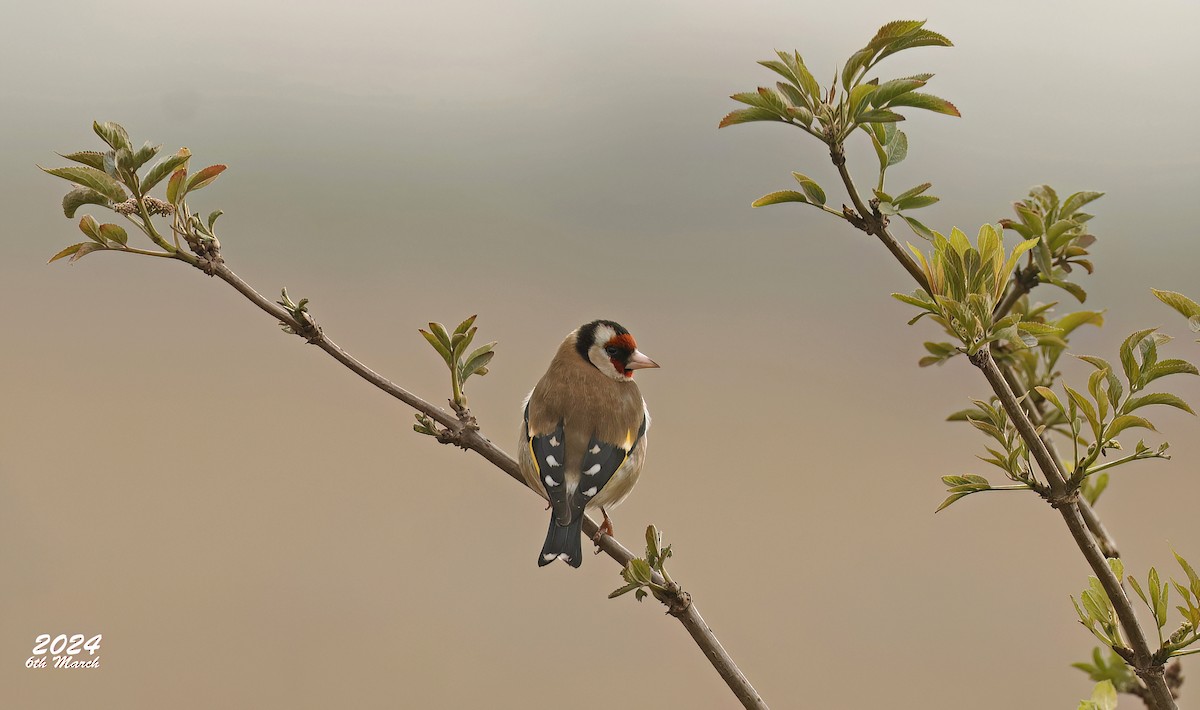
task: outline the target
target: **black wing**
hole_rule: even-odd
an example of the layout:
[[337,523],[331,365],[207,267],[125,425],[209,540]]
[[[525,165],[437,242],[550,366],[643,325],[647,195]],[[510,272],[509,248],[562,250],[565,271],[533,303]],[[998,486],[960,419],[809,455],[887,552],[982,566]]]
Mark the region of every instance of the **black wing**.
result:
[[[528,442],[532,459],[542,486],[554,511],[554,516],[560,525],[568,525],[572,519],[570,507],[567,501],[565,481],[566,474],[565,459],[564,425],[561,420],[553,432],[529,437]],[[525,414],[525,422],[527,437],[529,434],[528,405]]]
[[637,435],[628,450],[616,445],[601,441],[593,435],[589,442],[588,447],[583,459],[580,483],[570,501],[571,516],[580,515],[589,500],[597,495],[609,482],[634,448],[638,445],[647,428],[647,422],[644,416]]

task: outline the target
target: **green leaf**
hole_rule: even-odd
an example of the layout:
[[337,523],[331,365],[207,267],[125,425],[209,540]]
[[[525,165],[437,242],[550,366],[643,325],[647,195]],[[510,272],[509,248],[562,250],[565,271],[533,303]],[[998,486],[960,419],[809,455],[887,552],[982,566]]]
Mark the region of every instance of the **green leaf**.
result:
[[924,26],[926,20],[895,20],[882,25],[868,45],[868,47],[879,49],[886,46],[888,42],[911,34]]
[[1153,610],[1153,606],[1146,595],[1137,579],[1131,575],[1127,579],[1134,591],[1151,610]]
[[892,201],[902,201],[922,194],[932,187],[932,183],[926,182],[909,189],[895,196]]
[[[1064,387],[1071,401],[1081,410],[1088,421],[1093,431],[1099,437],[1100,422],[1098,418],[1097,413],[1092,403],[1080,393],[1072,388],[1064,385]],[[1115,436],[1115,433],[1110,433],[1109,436]]]
[[1084,191],[1075,193],[1068,197],[1063,203],[1060,212],[1060,217],[1065,218],[1070,218],[1082,206],[1104,196],[1104,192],[1096,192]]
[[165,158],[154,165],[142,181],[141,188],[143,193],[147,193],[152,188],[177,169],[186,165],[191,156],[190,150],[184,147],[174,154]]
[[115,150],[125,149],[132,150],[132,146],[128,135],[126,131],[121,125],[114,122],[99,123],[94,121],[93,128],[96,134]]
[[618,597],[636,589],[638,589],[641,585],[635,582],[636,583],[629,583],[615,590],[608,595],[608,599],[612,599]]
[[762,106],[776,112],[782,116],[787,116],[787,105],[775,91],[766,87],[759,87],[758,92],[762,99]]
[[897,79],[881,83],[874,93],[870,97],[871,106],[884,108],[891,100],[900,95],[922,87],[926,84],[926,81],[910,78]]
[[452,338],[444,326],[440,323],[434,322],[427,323],[431,331],[448,350],[452,348]]
[[783,121],[783,118],[771,111],[763,108],[755,107],[751,108],[735,110],[726,115],[719,124],[717,128],[723,128],[732,125],[758,121]]
[[851,116],[856,116],[869,105],[863,101],[875,92],[876,86],[869,83],[856,85],[850,92],[849,99],[849,111]]
[[78,187],[65,194],[62,205],[64,214],[67,218],[73,218],[78,208],[86,204],[94,204],[106,207],[111,207],[113,203],[109,198],[90,188]]
[[86,242],[79,245],[69,260],[70,264],[93,252],[108,249],[105,246],[96,242]]
[[1111,570],[1118,580],[1124,576],[1124,569],[1123,562],[1118,558],[1107,558],[1107,562]]
[[964,497],[970,494],[970,492],[958,492],[950,495],[935,509],[935,513],[939,512],[948,507],[955,502]]
[[794,72],[799,80],[799,86],[807,96],[811,98],[813,107],[820,99],[820,86],[806,66],[801,56],[797,51],[789,55],[780,51],[778,54]]
[[854,53],[847,61],[841,72],[841,80],[844,89],[848,91],[853,81],[859,72],[874,55],[876,51],[870,47],[866,47]]
[[96,243],[103,244],[104,242],[100,232],[100,226],[97,220],[90,215],[84,215],[81,219],[78,226],[81,232],[82,232]]
[[105,157],[105,153],[97,151],[79,151],[74,153],[64,154],[60,154],[63,158],[100,170],[104,170]]
[[464,331],[457,330],[451,335],[452,351],[455,360],[458,360],[472,341],[477,331],[477,327],[470,327]]
[[477,315],[472,315],[459,324],[454,331],[454,334],[466,333],[474,324],[477,318]]
[[1158,299],[1178,312],[1186,318],[1190,318],[1200,316],[1200,304],[1179,293],[1170,291],[1151,289],[1153,293]]
[[771,193],[760,198],[752,203],[752,207],[759,207],[787,202],[793,202],[808,203],[807,197],[803,194],[799,192],[791,190],[784,190]]
[[824,205],[826,201],[826,196],[824,191],[816,182],[804,175],[797,172],[792,172],[793,176],[801,186],[802,190],[809,200],[818,205]]
[[1055,326],[1034,321],[1022,321],[1016,324],[1019,330],[1037,335],[1048,334],[1056,334],[1061,332],[1061,329]]
[[804,107],[788,107],[787,112],[790,117],[799,121],[806,126],[811,126],[814,117],[811,111]]
[[855,122],[860,124],[873,123],[885,123],[902,121],[906,118],[902,115],[886,109],[875,109],[863,113],[855,118]]
[[37,166],[45,172],[94,190],[115,202],[124,202],[127,198],[127,194],[119,182],[101,170],[90,167],[69,167],[49,169]]
[[936,309],[935,304],[929,301],[921,299],[921,298],[900,293],[892,293],[892,297],[903,302],[922,308],[932,310]]
[[1105,436],[1109,438],[1115,438],[1118,434],[1126,429],[1133,428],[1144,428],[1153,431],[1157,431],[1151,422],[1141,417],[1133,415],[1123,415],[1115,418],[1109,425],[1105,432]]
[[652,583],[652,571],[646,559],[636,558],[628,562],[622,574],[626,580],[631,583],[637,582],[643,585]]
[[65,248],[51,257],[47,263],[51,263],[62,258],[73,255],[84,246],[90,244],[94,244],[94,242],[84,242],[71,245]]
[[1117,693],[1113,684],[1110,680],[1105,680],[1098,683],[1094,688],[1090,701],[1081,702],[1081,709],[1086,705],[1097,710],[1117,710],[1118,702]]
[[1085,302],[1087,297],[1087,293],[1082,287],[1075,283],[1058,278],[1051,278],[1048,282],[1071,293],[1080,303]]
[[889,103],[889,107],[893,108],[901,106],[908,106],[953,116],[960,117],[960,112],[952,103],[944,99],[929,94],[913,91],[896,97]]
[[750,207],[763,207],[769,205],[777,205],[781,203],[800,203],[809,204],[809,198],[804,197],[804,193],[797,192],[792,189],[780,189],[780,191],[762,195],[763,196],[750,203]]
[[926,46],[953,46],[949,39],[938,33],[928,30],[920,29],[889,44],[880,54],[877,61],[900,51],[907,49]]
[[779,91],[787,100],[791,104],[791,108],[798,109],[808,116],[808,123],[811,123],[812,114],[808,104],[807,98],[802,91],[795,86],[791,84],[783,82],[777,82],[776,86]]
[[1178,552],[1172,551],[1178,563],[1188,577],[1190,586],[1194,589],[1200,588],[1200,578],[1186,559],[1181,556]]
[[1154,380],[1164,376],[1176,374],[1190,374],[1194,375],[1199,374],[1196,367],[1190,363],[1179,359],[1168,359],[1159,362],[1142,373],[1144,385]]
[[495,352],[490,349],[495,343],[484,346],[488,349],[477,355],[473,354],[467,358],[463,366],[461,374],[463,380],[478,372],[486,366],[494,356]]
[[1177,408],[1192,414],[1196,414],[1186,402],[1176,395],[1168,393],[1152,393],[1137,397],[1131,397],[1122,409],[1123,412],[1127,413],[1144,406],[1153,405],[1165,405]]
[[[783,62],[772,60],[762,60],[757,63],[777,73],[797,88],[799,87],[799,78],[788,63],[786,63],[787,55],[783,53],[777,53],[786,60]],[[804,103],[799,104],[804,106]]]
[[453,363],[448,343],[444,344],[437,335],[419,328],[420,333],[443,358],[449,364]]
[[141,148],[133,152],[126,163],[127,168],[134,173],[156,155],[161,148],[161,144],[157,145],[151,143],[147,141]]
[[1052,250],[1056,250],[1063,244],[1065,236],[1067,237],[1071,229],[1079,225],[1071,220],[1066,220],[1060,219],[1049,225],[1046,230],[1046,236]]
[[228,166],[219,164],[206,167],[193,175],[188,182],[186,192],[190,193],[201,189],[212,183]]
[[1034,388],[1045,400],[1049,402],[1065,415],[1066,411],[1056,393],[1052,390],[1043,386],[1038,386]]
[[1062,329],[1064,335],[1069,334],[1079,327],[1086,324],[1093,324],[1099,327],[1103,325],[1104,321],[1103,312],[1091,311],[1079,311],[1066,314],[1055,323]]
[[906,158],[908,150],[908,141],[906,135],[903,131],[896,131],[892,140],[886,144],[886,148],[887,166],[895,165],[901,162]]
[[1119,353],[1125,374],[1130,383],[1136,383],[1139,379],[1139,368],[1133,356],[1133,351],[1141,341],[1156,330],[1154,328],[1137,331],[1129,335],[1123,342],[1119,349]]
[[223,215],[223,210],[215,210],[208,215],[207,222],[208,229],[210,233],[212,232],[216,221],[219,217]]
[[899,209],[906,210],[917,209],[932,205],[940,201],[940,198],[928,195],[920,195],[902,199],[898,197],[893,204]]
[[99,226],[99,232],[102,238],[108,241],[117,242],[123,246],[127,245],[128,237],[126,230],[120,226],[115,224],[104,224]]
[[912,230],[919,236],[928,240],[933,240],[933,231],[917,219],[905,215],[901,215]]
[[187,171],[186,167],[181,167],[173,172],[168,182],[166,193],[167,201],[172,204],[178,204],[179,200],[186,194],[186,188],[182,189],[187,175]]

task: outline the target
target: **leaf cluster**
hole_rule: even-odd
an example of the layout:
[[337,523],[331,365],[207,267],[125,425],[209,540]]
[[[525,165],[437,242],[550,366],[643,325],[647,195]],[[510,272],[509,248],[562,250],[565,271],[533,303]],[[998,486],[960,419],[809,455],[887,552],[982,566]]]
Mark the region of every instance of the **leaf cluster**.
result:
[[[1192,332],[1200,333],[1200,305],[1188,297],[1176,292],[1152,289],[1153,294],[1161,301],[1174,309],[1186,318]],[[1200,343],[1200,339],[1195,342]]]
[[1018,245],[1006,258],[999,230],[994,225],[984,224],[979,231],[976,245],[972,245],[964,233],[956,227],[948,238],[934,231],[932,240],[933,252],[929,258],[920,250],[910,245],[933,293],[918,288],[912,295],[892,294],[895,298],[923,310],[910,324],[928,314],[960,342],[962,351],[970,355],[996,341],[1006,341],[1013,347],[1026,347],[1037,344],[1037,336],[1057,333],[1058,329],[1041,322],[1020,320],[1019,315],[1010,314],[995,320],[994,311],[1020,255],[1037,244],[1035,240],[1028,240]]
[[1037,239],[1037,248],[1031,252],[1031,260],[1037,268],[1035,273],[1039,282],[1052,284],[1068,291],[1081,303],[1085,301],[1087,294],[1077,283],[1067,280],[1076,265],[1092,274],[1094,266],[1088,258],[1088,248],[1096,241],[1096,237],[1088,232],[1085,224],[1094,217],[1082,211],[1082,207],[1104,195],[1100,192],[1088,191],[1075,192],[1061,202],[1056,191],[1048,185],[1038,185],[1031,190],[1028,198],[1012,204],[1018,219],[1002,219],[999,223],[1004,229],[1015,231],[1023,240]]
[[442,323],[430,322],[428,331],[422,329],[418,330],[426,340],[442,358],[450,371],[454,403],[464,409],[468,403],[464,392],[464,384],[473,374],[482,376],[488,373],[488,364],[494,356],[496,341],[490,342],[467,353],[477,331],[474,325],[477,316],[473,315],[459,324],[451,334]]
[[[783,78],[772,87],[758,87],[756,91],[732,94],[732,99],[749,107],[732,111],[721,120],[719,127],[762,121],[786,123],[799,128],[837,150],[852,131],[860,128],[870,138],[880,164],[878,189],[882,193],[886,169],[904,160],[908,152],[908,138],[895,125],[906,117],[899,111],[914,108],[955,116],[961,115],[950,101],[920,91],[934,75],[927,73],[887,80],[865,77],[881,60],[903,50],[926,46],[952,46],[947,38],[924,27],[924,21],[896,21],[884,25],[869,42],[846,61],[840,72],[840,92],[838,78],[823,88],[806,65],[799,52],[776,51],[777,58],[758,62]],[[803,190],[784,190],[771,193],[755,201],[753,207],[790,202],[796,202],[825,207],[824,191],[813,181],[796,173]],[[897,214],[906,209],[916,209],[936,202],[937,198],[919,194],[929,187],[918,186],[894,199],[881,197],[887,214]],[[911,228],[924,238],[930,238],[930,230],[917,220],[904,216]]]
[[1096,466],[1097,459],[1109,450],[1122,448],[1116,440],[1117,435],[1128,429],[1140,428],[1157,432],[1153,423],[1134,411],[1153,405],[1169,406],[1194,414],[1189,405],[1177,395],[1164,392],[1140,394],[1148,384],[1162,377],[1175,374],[1197,374],[1196,367],[1182,359],[1158,360],[1158,346],[1168,341],[1168,337],[1149,329],[1136,332],[1127,337],[1118,350],[1125,381],[1124,385],[1108,361],[1099,357],[1083,355],[1075,356],[1093,366],[1086,395],[1064,383],[1065,401],[1048,387],[1039,386],[1034,389],[1058,414],[1070,429],[1073,442],[1090,441],[1081,437],[1083,423],[1087,424],[1091,433],[1090,444],[1082,457],[1076,452],[1070,484],[1076,486],[1088,475],[1133,461],[1151,458],[1166,458],[1166,443],[1154,451],[1139,441],[1132,455]]
[[[186,147],[162,159],[146,170],[142,170],[159,152],[162,146],[148,142],[136,149],[125,128],[114,122],[93,122],[93,131],[109,146],[107,151],[77,151],[60,155],[78,165],[55,168],[40,168],[45,172],[73,183],[74,187],[65,195],[62,205],[64,215],[71,219],[84,205],[94,205],[108,209],[130,221],[163,251],[149,252],[130,246],[127,231],[117,224],[101,223],[88,214],[79,221],[79,229],[91,240],[70,245],[53,256],[51,262],[68,257],[73,262],[92,252],[112,250],[161,256],[174,256],[179,247],[178,240],[173,246],[160,236],[151,221],[152,215],[174,216],[173,229],[191,244],[216,241],[212,226],[222,212],[216,210],[204,221],[189,212],[185,202],[185,196],[209,185],[226,169],[225,165],[208,166],[189,177],[187,167],[192,154]],[[151,191],[166,179],[166,201],[149,196]]]
[[1018,485],[993,487],[985,477],[974,474],[943,476],[941,480],[947,485],[949,495],[938,507],[935,512],[939,512],[967,495],[984,491],[1040,489],[1040,485],[1034,478],[1027,447],[1012,424],[1003,408],[995,401],[974,400],[974,409],[965,410],[952,416],[967,421],[977,429],[992,438],[998,448],[986,447],[989,456],[980,459],[1002,470],[1006,476]]
[[661,601],[666,600],[672,592],[670,588],[654,581],[654,573],[658,573],[668,585],[674,585],[673,581],[665,568],[665,563],[672,555],[671,545],[662,546],[662,535],[653,524],[646,528],[646,557],[632,559],[623,569],[621,574],[626,584],[610,593],[609,598],[615,598],[634,591],[636,600],[640,602],[649,594],[653,594]]
[[1091,663],[1081,662],[1070,664],[1075,668],[1079,669],[1088,675],[1089,679],[1100,683],[1109,682],[1116,692],[1127,693],[1133,692],[1139,685],[1136,675],[1120,656],[1109,648],[1107,654],[1103,654],[1100,647],[1093,647]]
[[[1158,633],[1159,649],[1154,653],[1156,663],[1165,663],[1169,658],[1200,653],[1200,648],[1189,648],[1200,640],[1200,578],[1186,559],[1177,552],[1174,556],[1186,578],[1186,584],[1171,578],[1169,585],[1152,566],[1149,571],[1144,585],[1133,575],[1125,575],[1124,564],[1118,558],[1109,558],[1108,564],[1118,579],[1125,579],[1153,616]],[[1088,588],[1084,590],[1078,602],[1072,597],[1080,622],[1118,655],[1128,652],[1110,600],[1096,578],[1092,577]],[[1093,680],[1109,679],[1124,693],[1133,686],[1127,668],[1123,671],[1114,667],[1116,663],[1115,658],[1106,663],[1102,660],[1099,649],[1094,649],[1092,664],[1078,663],[1072,665],[1088,673]],[[1175,608],[1181,618],[1178,628],[1164,637],[1170,605],[1170,594],[1173,587],[1181,601]]]

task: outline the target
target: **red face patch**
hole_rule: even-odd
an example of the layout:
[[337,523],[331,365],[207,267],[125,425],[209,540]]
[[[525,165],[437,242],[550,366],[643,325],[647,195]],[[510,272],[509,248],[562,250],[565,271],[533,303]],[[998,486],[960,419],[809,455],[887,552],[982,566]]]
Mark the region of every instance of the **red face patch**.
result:
[[[636,351],[637,347],[634,338],[629,334],[622,334],[611,338],[606,344],[605,348],[614,347],[619,348],[628,354]],[[634,375],[634,370],[626,370],[624,360],[616,358],[610,358],[610,361],[617,372],[623,374],[626,378],[630,378]]]
[[606,347],[610,346],[614,346],[633,351],[637,349],[636,342],[631,334],[626,333],[626,334],[615,336],[606,343]]

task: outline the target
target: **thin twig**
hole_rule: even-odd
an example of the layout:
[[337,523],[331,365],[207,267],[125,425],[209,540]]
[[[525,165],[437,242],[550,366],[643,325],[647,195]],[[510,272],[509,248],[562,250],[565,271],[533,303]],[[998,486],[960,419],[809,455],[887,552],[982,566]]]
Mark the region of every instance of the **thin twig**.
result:
[[868,209],[854,185],[853,180],[846,166],[844,150],[839,143],[831,143],[830,148],[831,159],[839,173],[857,213],[857,220],[847,213],[846,217],[850,222],[863,231],[876,236],[926,292],[930,292],[930,286],[924,273],[914,259],[887,230],[885,218],[873,209]]

